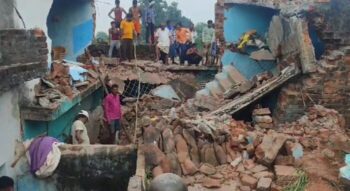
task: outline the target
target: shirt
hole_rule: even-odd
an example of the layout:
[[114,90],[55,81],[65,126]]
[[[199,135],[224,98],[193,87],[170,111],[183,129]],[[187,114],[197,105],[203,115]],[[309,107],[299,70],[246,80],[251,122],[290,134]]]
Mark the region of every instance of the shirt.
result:
[[123,20],[121,23],[120,29],[122,30],[122,39],[130,39],[132,40],[134,36],[135,27],[133,22],[131,20],[130,22],[126,20]]
[[145,19],[144,19],[146,23],[151,23],[155,24],[155,20],[156,14],[155,9],[153,8],[148,7],[145,12]]
[[110,122],[114,120],[118,120],[121,119],[121,115],[122,115],[121,111],[120,96],[118,95],[115,96],[115,95],[111,93],[112,94],[107,95],[104,101],[103,105],[105,114],[105,118],[106,118],[108,122]]
[[176,32],[176,41],[180,43],[181,44],[185,44],[189,39],[190,33],[189,29],[185,28],[179,28],[181,29],[177,29]]
[[202,41],[206,44],[208,44],[212,42],[214,38],[215,34],[215,29],[213,28],[205,27],[203,30],[202,37]]
[[[79,120],[77,120],[73,123],[72,128],[71,134],[73,139],[73,144],[89,145],[90,144],[90,140],[88,134],[85,124],[81,121]],[[76,138],[76,131],[83,131],[81,135],[81,137],[83,141],[82,143],[79,143],[77,139]]]
[[112,27],[109,31],[111,38],[111,40],[120,40],[120,30],[118,29],[114,29],[114,31],[113,31]]
[[170,46],[170,37],[171,35],[168,29],[166,27],[164,30],[160,29],[157,30],[155,34],[155,35],[158,39],[158,45],[161,46]]

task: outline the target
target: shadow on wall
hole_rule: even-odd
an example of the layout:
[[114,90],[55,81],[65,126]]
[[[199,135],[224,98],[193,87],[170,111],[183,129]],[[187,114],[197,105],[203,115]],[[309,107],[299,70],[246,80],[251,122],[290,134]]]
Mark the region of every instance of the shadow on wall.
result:
[[[267,31],[268,33],[269,26],[273,16],[278,14],[280,11],[269,8],[251,5],[231,4],[225,11],[224,34],[227,43],[235,43],[239,42],[240,37],[246,32],[255,29],[259,35],[265,39]],[[252,79],[256,75],[265,71],[271,71],[277,67],[275,61],[257,61],[250,58],[249,55],[245,55],[227,50],[226,50],[222,58],[222,62],[224,66],[228,65],[232,65],[247,79]]]
[[89,0],[54,0],[53,4],[51,8],[47,19],[48,35],[52,40],[52,47],[65,47],[67,51],[66,59],[72,60],[76,60],[77,56],[83,53],[85,48],[92,42],[94,34],[94,19],[93,21],[94,8],[92,2]]

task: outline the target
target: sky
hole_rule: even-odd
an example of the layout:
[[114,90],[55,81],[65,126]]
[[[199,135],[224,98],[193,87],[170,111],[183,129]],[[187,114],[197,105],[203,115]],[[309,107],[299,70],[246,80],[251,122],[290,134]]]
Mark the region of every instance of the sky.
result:
[[[174,2],[178,2],[178,7],[182,10],[182,14],[191,19],[195,23],[201,22],[205,22],[210,19],[214,20],[214,13],[215,7],[214,7],[216,0],[167,0],[168,3]],[[110,25],[110,19],[108,16],[109,11],[114,7],[114,0],[95,0],[97,16],[96,32],[103,31],[107,31]],[[127,10],[131,5],[132,0],[121,0],[121,6]]]

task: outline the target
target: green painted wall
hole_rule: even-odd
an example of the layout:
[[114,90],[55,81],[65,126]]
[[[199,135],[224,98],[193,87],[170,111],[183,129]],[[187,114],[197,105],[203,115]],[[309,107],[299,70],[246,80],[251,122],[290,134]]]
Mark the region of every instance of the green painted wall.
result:
[[45,135],[49,136],[54,137],[61,141],[66,141],[70,134],[72,124],[77,114],[81,110],[86,110],[90,112],[94,110],[97,106],[101,105],[103,97],[103,90],[104,89],[100,88],[82,100],[76,99],[70,102],[69,101],[62,103],[60,111],[65,111],[62,113],[57,113],[58,116],[55,116],[55,120],[47,122],[48,121],[34,121],[28,120],[24,121],[24,139],[30,139],[36,137],[40,135]]

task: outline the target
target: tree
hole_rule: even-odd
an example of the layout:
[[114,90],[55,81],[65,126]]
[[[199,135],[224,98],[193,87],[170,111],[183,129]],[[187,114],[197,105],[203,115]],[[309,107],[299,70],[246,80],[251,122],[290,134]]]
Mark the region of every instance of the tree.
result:
[[[156,20],[156,26],[159,26],[163,21],[164,23],[168,20],[173,21],[171,22],[176,23],[180,22],[185,26],[189,27],[192,22],[190,19],[182,15],[182,11],[178,8],[178,3],[176,2],[172,2],[169,6],[168,3],[164,0],[153,0],[155,3],[155,7],[157,15]],[[140,5],[143,10],[145,10],[145,9],[149,3],[149,0],[140,0]]]
[[196,41],[197,47],[198,49],[203,50],[202,34],[203,32],[204,27],[208,24],[202,22],[201,23],[197,23],[195,27],[195,29],[197,33],[197,37]]
[[99,33],[98,31],[95,37],[95,41],[98,42],[107,42],[108,44],[109,38],[109,37],[107,33],[103,32],[100,31]]

